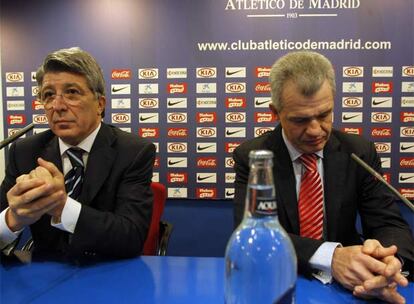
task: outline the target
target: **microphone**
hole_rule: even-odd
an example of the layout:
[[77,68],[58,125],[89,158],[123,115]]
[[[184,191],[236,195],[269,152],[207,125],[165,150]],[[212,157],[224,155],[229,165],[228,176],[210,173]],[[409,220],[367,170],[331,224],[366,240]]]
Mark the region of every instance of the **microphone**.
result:
[[414,212],[414,206],[407,198],[402,195],[377,172],[365,162],[356,155],[353,153],[351,153],[351,158],[354,160],[371,174],[381,182],[390,190],[401,200],[402,200],[411,211]]
[[21,129],[9,137],[4,140],[0,142],[0,149],[1,149],[17,139],[28,132],[30,130],[34,128],[34,123],[32,123]]

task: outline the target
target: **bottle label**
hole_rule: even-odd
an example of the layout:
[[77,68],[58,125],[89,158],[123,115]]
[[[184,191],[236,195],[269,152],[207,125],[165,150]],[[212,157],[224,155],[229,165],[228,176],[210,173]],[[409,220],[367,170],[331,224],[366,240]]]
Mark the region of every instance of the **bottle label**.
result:
[[274,198],[268,199],[263,199],[257,198],[256,205],[254,210],[254,214],[257,215],[262,216],[266,216],[277,215],[277,203],[275,199]]

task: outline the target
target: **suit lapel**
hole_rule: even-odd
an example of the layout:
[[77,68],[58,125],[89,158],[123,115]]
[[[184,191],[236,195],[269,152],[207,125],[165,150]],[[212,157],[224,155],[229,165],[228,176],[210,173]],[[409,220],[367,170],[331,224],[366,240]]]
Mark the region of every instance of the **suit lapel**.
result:
[[347,159],[347,155],[340,151],[340,143],[333,134],[324,149],[324,157],[323,161],[324,167],[324,186],[325,206],[326,218],[327,222],[328,240],[336,239],[338,225],[337,224],[340,216],[341,202],[341,198],[343,195],[345,180],[346,176],[342,173],[346,171]]
[[95,197],[110,173],[111,172],[116,155],[116,151],[112,146],[116,138],[110,128],[102,122],[101,128],[98,133],[89,155],[85,173],[85,177],[84,182],[79,200],[82,204],[88,205]]
[[296,191],[296,183],[291,160],[286,146],[283,141],[280,123],[273,132],[273,136],[269,137],[266,144],[268,149],[274,152],[274,177],[278,200],[280,200],[278,205],[279,207],[279,218],[283,225],[286,227],[290,226],[291,229],[286,229],[290,232],[299,234],[299,228],[298,211]]
[[63,171],[62,167],[62,163],[58,142],[58,138],[55,136],[53,136],[50,141],[47,142],[44,149],[40,154],[43,159],[50,162],[54,163],[61,172]]

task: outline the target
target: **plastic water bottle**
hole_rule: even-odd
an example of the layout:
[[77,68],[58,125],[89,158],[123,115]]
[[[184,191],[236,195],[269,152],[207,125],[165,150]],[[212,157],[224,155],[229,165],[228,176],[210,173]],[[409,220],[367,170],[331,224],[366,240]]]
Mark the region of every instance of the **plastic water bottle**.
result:
[[250,173],[247,187],[246,204],[243,221],[233,233],[227,244],[225,259],[226,266],[225,275],[225,303],[229,304],[238,303],[252,303],[256,304],[277,303],[295,303],[295,290],[297,275],[297,260],[293,245],[288,235],[279,222],[277,215],[277,207],[272,169],[273,165],[273,152],[265,150],[250,151]]

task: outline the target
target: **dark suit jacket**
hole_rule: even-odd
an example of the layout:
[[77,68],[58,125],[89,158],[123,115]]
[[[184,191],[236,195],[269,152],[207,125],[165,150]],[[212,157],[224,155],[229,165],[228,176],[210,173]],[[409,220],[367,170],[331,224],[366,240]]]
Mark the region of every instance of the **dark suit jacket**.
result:
[[[101,127],[91,149],[88,159],[81,196],[78,201],[82,203],[82,209],[74,233],[68,241],[69,234],[51,226],[49,215],[45,215],[38,221],[30,226],[35,246],[33,257],[89,259],[133,257],[141,253],[151,219],[152,205],[152,194],[150,185],[155,154],[155,146],[147,140],[102,123]],[[62,171],[62,166],[57,137],[50,130],[31,136],[16,142],[10,148],[6,175],[1,187],[1,210],[5,209],[8,204],[6,194],[13,185],[18,176],[29,172],[37,166],[36,159],[39,157],[52,162]]]
[[[414,249],[414,241],[407,223],[402,219],[397,204],[387,188],[368,173],[350,158],[350,154],[354,153],[366,162],[376,170],[381,172],[380,161],[373,144],[359,136],[348,134],[333,130],[332,134],[324,149],[324,184],[326,241],[340,242],[344,246],[361,244],[362,240],[356,229],[357,214],[360,215],[364,238],[378,239],[385,247],[394,244],[399,248],[398,254],[405,259],[405,267],[409,267],[413,273]],[[293,166],[286,146],[282,137],[281,127],[279,124],[275,129],[240,145],[234,152],[235,169],[236,173],[234,206],[235,225],[239,224],[243,216],[247,182],[249,171],[248,155],[250,150],[259,149],[267,149],[274,152],[274,166],[273,170],[277,199],[279,220],[292,239],[298,259],[299,272],[310,276],[311,270],[308,261],[323,241],[316,240],[300,237],[298,209]]]

